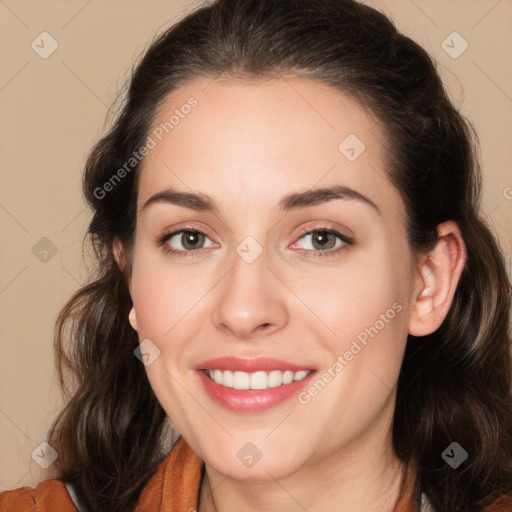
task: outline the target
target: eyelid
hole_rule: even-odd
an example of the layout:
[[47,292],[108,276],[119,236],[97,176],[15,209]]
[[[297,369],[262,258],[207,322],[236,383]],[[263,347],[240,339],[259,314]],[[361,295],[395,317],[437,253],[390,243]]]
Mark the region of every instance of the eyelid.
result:
[[206,228],[199,226],[191,224],[182,225],[174,226],[171,228],[165,228],[162,230],[160,235],[157,235],[157,239],[160,239],[164,237],[168,238],[181,232],[196,232],[200,233],[209,238],[213,241],[213,237],[208,234],[210,230]]
[[327,224],[314,224],[306,227],[301,227],[298,234],[302,235],[309,234],[313,232],[322,231],[330,232],[338,234],[347,239],[352,240],[353,236],[346,233],[342,228]]

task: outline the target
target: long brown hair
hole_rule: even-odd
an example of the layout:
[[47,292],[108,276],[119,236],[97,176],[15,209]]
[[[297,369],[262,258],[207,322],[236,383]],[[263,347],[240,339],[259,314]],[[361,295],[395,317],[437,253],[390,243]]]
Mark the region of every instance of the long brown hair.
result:
[[[446,320],[434,334],[419,338],[409,337],[398,384],[392,443],[398,457],[418,469],[418,483],[437,512],[480,511],[512,487],[512,431],[510,303],[511,289],[499,245],[479,214],[480,171],[476,136],[471,126],[451,104],[430,57],[419,45],[400,33],[384,14],[352,0],[220,0],[198,8],[157,38],[135,68],[123,106],[107,134],[93,147],[84,169],[83,190],[94,215],[88,230],[98,263],[90,283],[75,294],[61,312],[56,325],[55,347],[60,379],[69,400],[50,430],[49,443],[59,452],[58,467],[60,478],[74,482],[93,512],[133,510],[140,493],[167,452],[161,447],[167,436],[166,415],[150,387],[143,365],[134,355],[139,338],[126,319],[132,304],[125,280],[130,268],[120,270],[113,256],[113,239],[118,236],[129,250],[133,247],[139,164],[130,159],[146,142],[156,111],[170,92],[195,78],[225,76],[234,78],[273,77],[291,73],[330,85],[361,102],[378,117],[388,146],[387,174],[404,199],[409,242],[419,254],[431,250],[437,239],[436,225],[450,219],[458,222],[467,250],[467,261]],[[440,455],[455,440],[470,456],[458,469],[452,469]],[[107,192],[104,186],[124,166],[126,173]]]

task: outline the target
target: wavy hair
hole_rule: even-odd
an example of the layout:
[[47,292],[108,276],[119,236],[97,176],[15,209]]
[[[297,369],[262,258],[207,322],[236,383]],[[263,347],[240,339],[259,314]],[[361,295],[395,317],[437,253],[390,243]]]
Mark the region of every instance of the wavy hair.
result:
[[[132,304],[126,280],[131,268],[120,269],[114,259],[113,242],[117,236],[129,252],[133,249],[139,163],[104,197],[97,192],[144,144],[158,109],[171,91],[200,77],[269,78],[292,74],[335,87],[372,111],[379,121],[387,149],[386,173],[405,201],[407,233],[411,247],[419,254],[431,251],[436,241],[438,224],[450,219],[457,222],[467,249],[467,260],[447,317],[438,330],[429,336],[408,338],[398,385],[392,436],[396,456],[417,470],[418,484],[437,512],[484,511],[499,496],[512,491],[512,432],[510,300],[511,290],[501,249],[479,213],[480,175],[477,137],[471,125],[451,104],[432,59],[419,45],[397,31],[392,22],[381,12],[352,0],[219,0],[199,7],[156,38],[134,68],[124,102],[107,134],[95,144],[87,159],[83,176],[84,197],[94,213],[88,229],[97,264],[88,284],[78,291],[63,308],[56,322],[55,351],[60,380],[67,402],[50,429],[49,441],[60,455],[56,462],[60,478],[75,483],[92,512],[125,512],[133,509],[143,489],[166,454],[167,419],[148,382],[144,367],[134,354],[139,342],[127,319]],[[456,440],[470,456],[456,471],[444,462],[440,453]]]

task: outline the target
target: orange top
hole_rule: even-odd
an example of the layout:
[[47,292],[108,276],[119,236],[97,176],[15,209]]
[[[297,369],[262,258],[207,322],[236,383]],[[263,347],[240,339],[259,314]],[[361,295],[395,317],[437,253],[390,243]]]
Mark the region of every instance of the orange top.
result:
[[[166,458],[159,467],[144,489],[134,512],[182,512],[192,510],[197,511],[199,494],[204,468],[204,463],[192,450],[181,435]],[[25,487],[0,493],[0,512],[78,512],[63,482],[59,480],[46,480],[37,485],[35,489]],[[419,506],[414,497],[414,475],[409,471],[405,482],[403,492],[394,512],[418,512]],[[488,508],[486,512],[512,512],[512,498],[503,497]]]

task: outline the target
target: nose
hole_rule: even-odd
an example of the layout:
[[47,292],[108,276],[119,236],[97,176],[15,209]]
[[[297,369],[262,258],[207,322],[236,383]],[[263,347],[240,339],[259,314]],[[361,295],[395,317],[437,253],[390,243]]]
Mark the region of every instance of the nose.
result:
[[213,321],[216,328],[222,331],[235,339],[249,340],[263,335],[267,335],[283,328],[289,320],[289,313],[286,302],[286,288],[269,267],[265,250],[251,264],[246,261],[235,252],[232,261],[232,268],[215,289],[213,316]]

